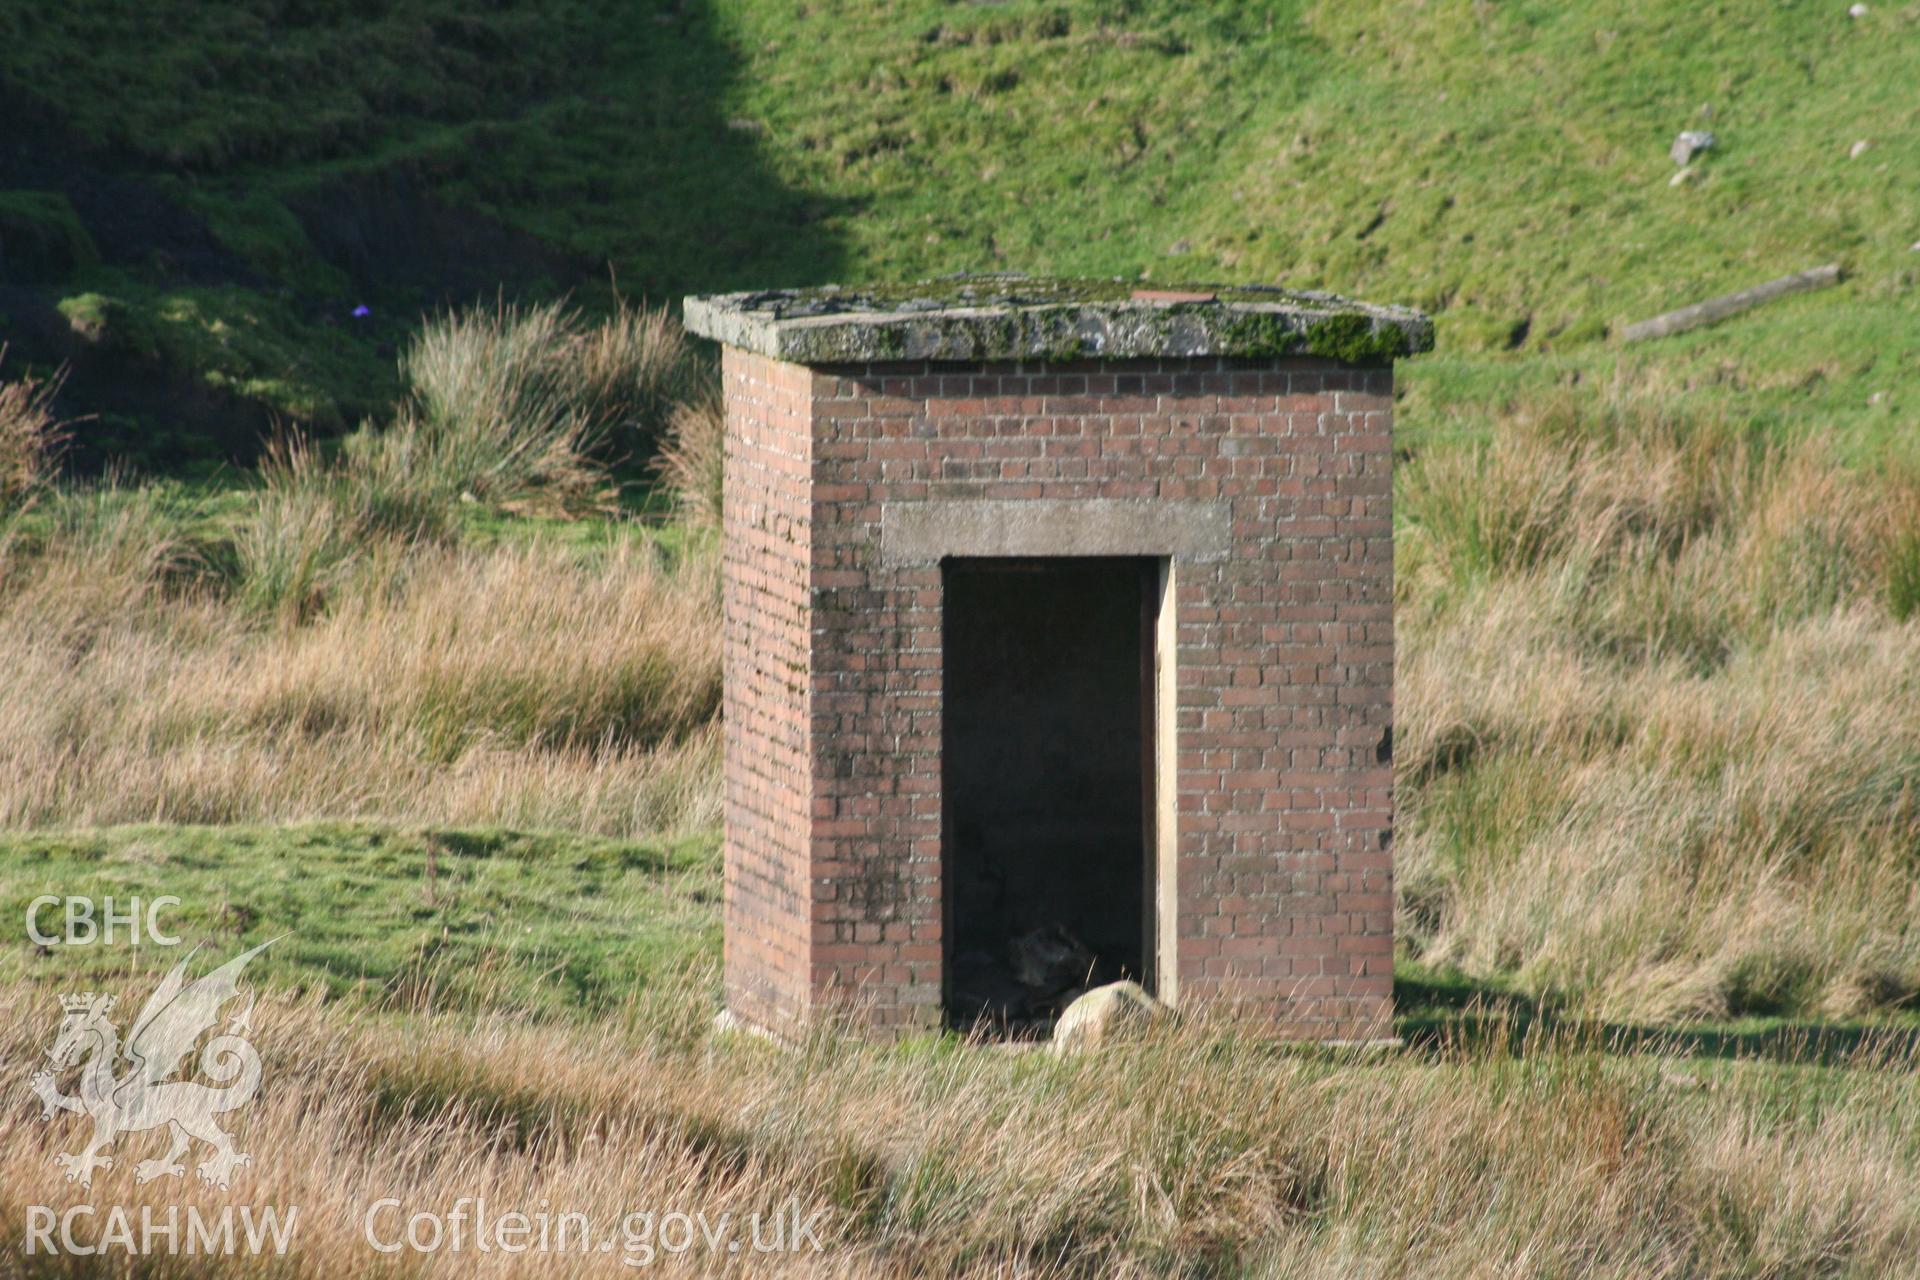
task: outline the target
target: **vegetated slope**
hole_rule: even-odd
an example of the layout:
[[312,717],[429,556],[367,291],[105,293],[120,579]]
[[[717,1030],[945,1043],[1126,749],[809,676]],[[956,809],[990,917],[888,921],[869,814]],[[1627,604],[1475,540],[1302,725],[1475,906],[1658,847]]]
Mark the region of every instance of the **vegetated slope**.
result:
[[[41,357],[117,350],[155,384],[106,407],[133,421],[157,391],[187,385],[330,426],[358,416],[386,394],[384,350],[425,304],[483,293],[620,287],[644,294],[990,269],[1283,281],[1414,303],[1439,312],[1442,356],[1510,348],[1582,363],[1623,320],[1824,260],[1845,262],[1851,282],[1676,349],[1689,376],[1785,419],[1805,397],[1830,417],[1866,415],[1868,395],[1913,378],[1905,348],[1920,227],[1918,104],[1903,89],[1920,16],[1887,5],[1856,19],[1826,6],[1490,5],[1073,3],[840,0],[506,1],[480,10],[441,0],[386,5],[230,2],[16,7],[0,17],[6,127],[0,150],[0,310]],[[1676,187],[1666,144],[1683,127],[1711,128],[1720,140]]]

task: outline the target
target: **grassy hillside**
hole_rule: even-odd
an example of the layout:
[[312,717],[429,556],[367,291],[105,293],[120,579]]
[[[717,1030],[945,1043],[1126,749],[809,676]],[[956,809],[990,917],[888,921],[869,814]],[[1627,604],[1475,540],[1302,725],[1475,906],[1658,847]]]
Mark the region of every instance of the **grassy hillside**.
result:
[[[340,426],[391,395],[385,352],[425,304],[496,289],[602,297],[609,274],[640,295],[985,269],[1283,281],[1414,303],[1440,314],[1440,354],[1408,379],[1450,408],[1499,402],[1511,383],[1610,375],[1617,357],[1606,336],[1628,319],[1830,259],[1846,264],[1850,282],[1661,352],[1672,386],[1728,399],[1737,411],[1874,439],[1916,412],[1908,331],[1920,236],[1918,106],[1902,86],[1920,15],[1883,5],[1857,20],[1818,6],[1241,4],[696,0],[471,6],[424,0],[348,13],[335,4],[19,6],[0,16],[0,78],[11,124],[0,158],[0,225],[9,318],[38,358],[113,349],[151,382]],[[1721,140],[1677,187],[1665,145],[1684,127],[1710,127]],[[59,303],[85,340],[64,342],[43,307]],[[125,418],[153,417],[100,391],[94,397]]]

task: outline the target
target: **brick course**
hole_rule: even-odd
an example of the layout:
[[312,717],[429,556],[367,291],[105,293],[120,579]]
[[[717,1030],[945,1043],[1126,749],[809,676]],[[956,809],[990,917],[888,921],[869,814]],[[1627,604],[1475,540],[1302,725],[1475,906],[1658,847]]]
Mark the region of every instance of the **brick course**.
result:
[[1177,816],[1171,983],[1181,1006],[1226,999],[1270,1015],[1281,1033],[1320,1039],[1391,1035],[1391,774],[1387,741],[1392,699],[1391,370],[1316,359],[1138,359],[1045,364],[884,363],[811,369],[728,347],[723,355],[728,424],[726,505],[726,989],[731,1008],[752,1022],[783,1029],[835,1004],[882,1034],[938,1026],[942,1017],[941,792],[941,574],[937,565],[884,563],[879,553],[883,506],[897,502],[1087,498],[1227,502],[1232,513],[1229,556],[1174,561],[1175,797]]

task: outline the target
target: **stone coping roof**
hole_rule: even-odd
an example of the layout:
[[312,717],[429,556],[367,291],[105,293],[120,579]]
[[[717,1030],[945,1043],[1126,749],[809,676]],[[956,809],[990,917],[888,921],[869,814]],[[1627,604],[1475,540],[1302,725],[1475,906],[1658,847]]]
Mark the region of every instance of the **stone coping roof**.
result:
[[1412,309],[1368,304],[1328,294],[1262,286],[1164,285],[1119,281],[1037,279],[1014,275],[955,277],[909,285],[860,288],[834,286],[689,297],[683,306],[687,329],[718,342],[784,361],[816,366],[898,360],[1070,360],[1100,358],[1319,356],[1356,364],[1376,364],[1433,348],[1431,319]]

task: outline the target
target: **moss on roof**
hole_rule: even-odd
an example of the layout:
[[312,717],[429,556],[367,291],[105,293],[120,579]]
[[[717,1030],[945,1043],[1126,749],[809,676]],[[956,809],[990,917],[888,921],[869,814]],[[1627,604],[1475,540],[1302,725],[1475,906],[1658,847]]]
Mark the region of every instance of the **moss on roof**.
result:
[[940,360],[1319,356],[1356,364],[1377,364],[1432,347],[1432,324],[1426,316],[1405,308],[1377,306],[1332,295],[1253,285],[1145,285],[1123,280],[1043,279],[1014,275],[980,275],[891,285],[760,291],[686,299],[686,319],[691,330],[724,343],[795,363],[830,364],[909,359]]

